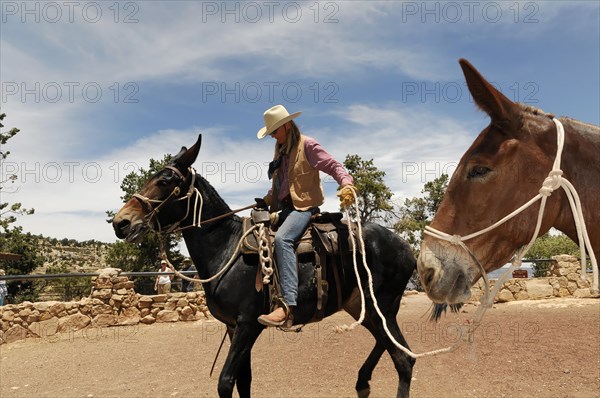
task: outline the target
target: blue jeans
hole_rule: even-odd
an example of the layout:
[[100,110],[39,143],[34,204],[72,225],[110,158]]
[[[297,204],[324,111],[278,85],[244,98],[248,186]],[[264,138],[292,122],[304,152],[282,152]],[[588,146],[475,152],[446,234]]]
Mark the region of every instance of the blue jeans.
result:
[[302,211],[285,209],[281,212],[280,217],[286,217],[283,223],[276,232],[275,239],[275,254],[279,273],[282,292],[285,301],[288,306],[296,306],[298,293],[298,275],[294,245],[295,241],[300,238],[310,221],[313,211]]

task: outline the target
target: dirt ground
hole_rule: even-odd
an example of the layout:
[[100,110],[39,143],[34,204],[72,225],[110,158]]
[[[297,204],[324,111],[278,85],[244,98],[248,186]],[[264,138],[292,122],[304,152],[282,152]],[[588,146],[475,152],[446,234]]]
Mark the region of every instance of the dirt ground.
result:
[[[208,377],[224,329],[219,322],[209,321],[87,330],[40,339],[30,339],[0,346],[0,394],[1,398],[24,397],[198,397],[216,396],[216,386],[224,355],[219,356],[214,376]],[[414,368],[411,392],[412,397],[600,397],[600,299],[552,299],[498,304],[488,311],[476,335],[475,344],[463,347],[453,353],[419,359]],[[306,326],[301,334],[284,333],[270,329],[262,334],[253,351],[253,395],[257,397],[330,397],[353,396],[357,372],[373,345],[373,338],[361,327],[343,334],[336,334],[333,327],[353,321],[346,313],[340,313],[319,323]],[[456,341],[457,330],[475,311],[475,305],[468,305],[461,313],[447,315],[440,324],[429,323],[426,316],[430,303],[425,295],[405,296],[398,318],[402,330],[415,353],[445,347]],[[374,373],[371,388],[373,397],[396,396],[397,376],[389,356],[385,354]]]

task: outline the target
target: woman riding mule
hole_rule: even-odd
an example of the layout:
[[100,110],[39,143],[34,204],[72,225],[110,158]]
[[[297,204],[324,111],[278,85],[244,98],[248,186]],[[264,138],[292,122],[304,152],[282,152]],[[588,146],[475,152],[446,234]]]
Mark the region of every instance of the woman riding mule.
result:
[[277,105],[264,112],[265,126],[258,131],[257,138],[262,139],[269,135],[276,139],[274,159],[269,166],[269,179],[273,179],[272,188],[263,199],[257,199],[257,204],[261,207],[271,206],[271,211],[281,210],[279,217],[279,225],[275,238],[275,250],[276,262],[279,270],[281,288],[285,303],[267,315],[261,315],[257,321],[266,326],[281,326],[287,321],[297,304],[298,286],[298,276],[294,243],[304,232],[310,221],[311,217],[324,202],[324,196],[318,171],[325,172],[335,179],[342,188],[339,194],[343,201],[342,206],[353,202],[353,179],[339,162],[323,149],[315,139],[303,135],[293,120],[302,113],[298,112],[290,115],[284,106]]
[[[150,229],[161,232],[181,231],[190,255],[201,279],[220,275],[203,284],[207,305],[212,315],[226,325],[231,344],[219,378],[218,391],[220,396],[231,397],[235,386],[241,398],[250,396],[252,375],[251,366],[251,349],[264,327],[256,319],[269,311],[269,289],[256,290],[255,281],[259,264],[258,255],[242,255],[236,250],[244,233],[242,219],[234,214],[211,185],[191,168],[199,152],[201,141],[201,136],[190,149],[183,148],[167,167],[155,174],[134,197],[127,202],[113,219],[113,226],[117,237],[133,242],[139,242]],[[404,288],[417,264],[408,244],[386,228],[375,224],[364,223],[362,236],[365,243],[365,254],[372,277],[373,291],[386,325],[394,339],[407,346],[396,320]],[[374,369],[385,350],[389,353],[398,375],[398,396],[408,396],[414,360],[397,348],[386,333],[383,322],[375,310],[364,270],[359,262],[361,286],[365,294],[365,316],[363,324],[375,337],[375,345],[359,371],[355,387],[360,396],[367,396],[370,390],[369,383]],[[294,313],[294,325],[312,322],[317,302],[314,259],[302,259],[298,265],[298,304]],[[357,320],[360,316],[361,301],[353,264],[342,264],[340,271],[340,300],[330,298],[324,308],[325,317],[344,309]],[[337,289],[331,289],[331,295],[337,294]]]

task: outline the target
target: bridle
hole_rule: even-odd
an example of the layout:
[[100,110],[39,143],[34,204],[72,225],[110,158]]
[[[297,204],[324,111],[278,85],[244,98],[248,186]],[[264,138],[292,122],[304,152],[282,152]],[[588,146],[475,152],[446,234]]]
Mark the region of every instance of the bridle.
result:
[[[147,225],[160,235],[166,235],[192,228],[199,228],[204,225],[230,216],[241,211],[256,207],[255,203],[220,215],[206,220],[201,220],[203,206],[204,202],[201,194],[195,185],[197,174],[195,169],[191,167],[187,169],[191,177],[190,184],[185,195],[180,197],[179,196],[182,190],[180,185],[176,186],[168,196],[164,200],[151,199],[138,193],[134,193],[133,197],[140,201],[150,212],[144,218]],[[181,219],[167,226],[162,226],[158,217],[159,212],[167,205],[179,201],[186,201],[186,213]],[[166,166],[165,168],[174,172],[182,184],[187,178],[175,166]],[[178,226],[191,215],[193,215],[192,222],[188,225],[181,227]]]
[[[203,197],[195,186],[196,176],[196,171],[192,168],[187,168],[191,177],[189,188],[184,196],[179,196],[182,190],[180,185],[186,181],[186,176],[183,175],[180,170],[173,166],[164,167],[174,172],[177,176],[180,182],[164,200],[151,199],[136,192],[133,197],[140,201],[150,212],[144,217],[147,225],[156,232],[160,234],[167,234],[177,232],[189,228],[201,227],[201,216],[203,204]],[[161,225],[158,215],[163,208],[167,205],[178,201],[187,201],[186,206],[186,213],[181,219],[169,225],[165,226]],[[191,212],[193,215],[193,219],[190,225],[183,227],[179,227],[180,223],[187,219]]]
[[538,194],[522,206],[489,227],[465,236],[453,235],[440,231],[429,226],[426,227],[424,233],[432,237],[449,242],[463,248],[477,264],[481,270],[487,288],[488,284],[485,270],[473,252],[465,245],[465,241],[489,232],[517,215],[541,199],[535,231],[529,243],[516,251],[513,260],[513,266],[507,271],[505,275],[520,265],[521,260],[533,244],[539,234],[540,229],[547,199],[555,189],[563,188],[570,204],[576,227],[579,242],[581,265],[581,278],[586,279],[586,248],[592,264],[593,279],[591,292],[597,295],[599,287],[597,262],[587,232],[580,199],[574,187],[566,178],[562,177],[561,158],[564,145],[564,129],[562,124],[557,118],[552,118],[557,130],[557,151],[552,169],[542,184]]

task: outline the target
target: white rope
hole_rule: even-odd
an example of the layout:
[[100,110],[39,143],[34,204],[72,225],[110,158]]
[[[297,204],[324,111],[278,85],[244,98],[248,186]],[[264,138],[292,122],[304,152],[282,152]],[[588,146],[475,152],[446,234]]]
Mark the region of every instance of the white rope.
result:
[[[417,358],[439,354],[454,351],[466,338],[457,341],[453,346],[423,353],[415,353],[408,348],[404,346],[396,340],[389,330],[385,317],[379,307],[374,291],[372,275],[367,263],[365,245],[362,236],[362,227],[360,221],[358,199],[356,191],[351,187],[349,188],[353,190],[354,196],[355,206],[357,210],[357,230],[358,240],[360,244],[360,249],[362,256],[362,264],[368,275],[368,284],[369,290],[374,307],[382,322],[385,331],[388,337],[396,347],[412,358]],[[347,208],[345,208],[345,214],[349,224],[349,234],[352,245],[354,266],[354,269],[361,298],[361,311],[359,319],[350,325],[345,325],[337,326],[334,330],[338,332],[345,332],[353,329],[364,321],[365,315],[365,303],[364,294],[356,260],[356,245]],[[474,331],[474,329],[469,331],[469,337]],[[481,318],[483,314],[478,317]]]
[[[463,242],[488,232],[511,219],[541,199],[535,230],[529,243],[521,250],[520,255],[524,256],[538,237],[547,199],[555,190],[563,187],[573,215],[579,242],[581,267],[581,278],[586,280],[586,250],[591,262],[593,277],[591,292],[595,294],[599,294],[599,281],[597,261],[590,242],[586,227],[580,198],[575,188],[567,179],[562,176],[561,160],[564,143],[564,129],[561,122],[557,119],[553,118],[557,131],[557,152],[552,169],[542,184],[538,194],[525,204],[489,227],[463,237],[456,235],[451,235],[427,226],[424,233],[440,240],[445,240],[453,244]],[[466,249],[464,243],[459,246]]]

